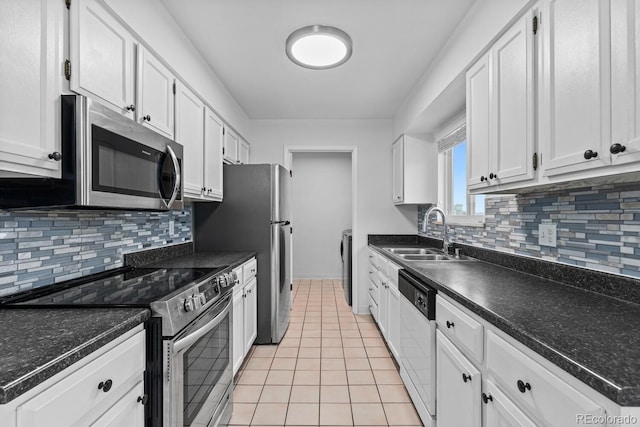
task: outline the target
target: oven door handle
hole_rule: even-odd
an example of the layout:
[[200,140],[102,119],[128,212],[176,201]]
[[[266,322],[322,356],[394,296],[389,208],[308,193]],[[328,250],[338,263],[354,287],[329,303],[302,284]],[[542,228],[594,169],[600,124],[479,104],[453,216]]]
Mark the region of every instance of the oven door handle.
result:
[[229,312],[231,304],[231,300],[229,297],[226,306],[221,313],[200,328],[185,337],[180,339],[174,343],[173,348],[173,353],[174,355],[179,353],[183,350],[189,347],[205,335],[212,329],[219,324],[222,320]]
[[171,197],[168,202],[162,199],[168,209],[170,209],[173,204],[178,196],[181,185],[181,172],[179,163],[176,155],[172,148],[168,145],[166,148],[172,161],[176,176],[173,192]]

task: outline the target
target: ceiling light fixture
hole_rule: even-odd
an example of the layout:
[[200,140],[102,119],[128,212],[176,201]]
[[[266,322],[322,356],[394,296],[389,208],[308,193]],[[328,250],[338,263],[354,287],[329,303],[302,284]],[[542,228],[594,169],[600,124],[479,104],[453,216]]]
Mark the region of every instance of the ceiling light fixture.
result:
[[336,67],[346,62],[352,56],[352,41],[348,34],[337,28],[329,26],[315,25],[299,28],[289,36],[286,41],[286,53],[290,60],[300,66],[312,69],[327,69]]

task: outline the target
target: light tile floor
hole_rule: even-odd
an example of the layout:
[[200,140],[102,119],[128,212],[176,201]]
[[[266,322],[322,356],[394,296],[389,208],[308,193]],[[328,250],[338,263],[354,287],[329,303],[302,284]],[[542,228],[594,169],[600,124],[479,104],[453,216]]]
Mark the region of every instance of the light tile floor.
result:
[[238,374],[234,394],[234,408],[230,424],[234,426],[423,426],[403,385],[397,369],[371,315],[353,315],[344,298],[341,280],[296,280],[294,284],[291,323],[285,336],[279,345],[254,346]]

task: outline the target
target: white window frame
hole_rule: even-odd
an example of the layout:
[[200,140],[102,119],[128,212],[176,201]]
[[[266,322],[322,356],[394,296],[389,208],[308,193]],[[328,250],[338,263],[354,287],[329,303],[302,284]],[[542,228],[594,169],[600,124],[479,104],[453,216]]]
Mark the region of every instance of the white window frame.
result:
[[[449,149],[438,154],[438,168],[439,172],[438,187],[438,204],[445,212],[447,216],[447,224],[480,227],[484,227],[485,221],[485,215],[454,215],[451,213],[453,193],[452,166],[452,151]],[[464,111],[456,116],[440,129],[435,136],[438,142],[443,140],[457,131],[466,124],[466,117]],[[467,192],[467,207],[469,212],[475,212],[475,197]]]

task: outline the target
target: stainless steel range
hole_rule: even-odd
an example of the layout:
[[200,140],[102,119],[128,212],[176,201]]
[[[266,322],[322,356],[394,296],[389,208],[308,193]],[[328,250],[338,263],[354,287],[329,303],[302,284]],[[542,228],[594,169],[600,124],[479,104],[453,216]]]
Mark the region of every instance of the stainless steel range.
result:
[[216,269],[189,269],[185,268],[163,269],[123,268],[6,297],[0,300],[0,305],[19,307],[102,307],[143,307],[151,309],[152,317],[145,325],[147,333],[147,365],[145,381],[146,405],[146,426],[185,427],[226,425],[231,415],[231,398],[233,385],[231,343],[231,290],[237,279],[234,273],[224,267]]

